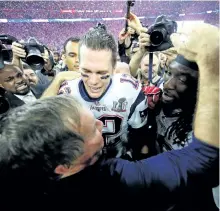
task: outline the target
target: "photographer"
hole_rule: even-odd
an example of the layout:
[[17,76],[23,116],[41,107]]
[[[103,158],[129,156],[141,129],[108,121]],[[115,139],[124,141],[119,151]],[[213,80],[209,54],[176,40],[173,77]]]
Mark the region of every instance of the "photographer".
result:
[[147,54],[143,57],[141,62],[140,67],[137,72],[137,76],[138,80],[142,83],[143,86],[153,85],[159,87],[160,87],[163,82],[162,76],[161,78],[158,74],[158,73],[160,62],[159,64],[159,59],[156,53],[153,54],[152,72],[152,79],[151,84],[148,79],[149,63],[150,63],[149,58],[149,54]]
[[42,83],[42,82],[44,78],[41,77],[44,75],[40,74],[40,75],[35,72],[28,64],[24,63],[23,64],[23,72],[28,80],[31,88],[31,90],[37,99],[41,97],[44,91],[46,90],[50,83]]
[[[50,54],[48,49],[44,48],[44,53],[41,54],[41,55],[44,60],[44,64],[42,68],[40,69],[36,69],[35,72],[39,79],[39,84],[48,84],[50,83],[47,72],[48,73],[49,73],[53,65],[53,63],[52,59],[49,58]],[[13,64],[23,69],[22,59],[25,59],[27,55],[27,53],[24,48],[23,42],[19,43],[17,42],[13,42],[12,45],[12,49],[13,55],[12,64]]]

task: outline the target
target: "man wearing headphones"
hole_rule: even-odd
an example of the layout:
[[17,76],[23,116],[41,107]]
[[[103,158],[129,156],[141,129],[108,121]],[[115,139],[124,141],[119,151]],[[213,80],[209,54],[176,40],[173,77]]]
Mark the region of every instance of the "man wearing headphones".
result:
[[56,74],[54,70],[53,69],[55,64],[52,53],[45,45],[44,47],[44,51],[43,55],[42,55],[45,61],[45,63],[42,70],[40,72],[44,75],[48,76],[50,80],[51,77],[54,77],[55,73]]

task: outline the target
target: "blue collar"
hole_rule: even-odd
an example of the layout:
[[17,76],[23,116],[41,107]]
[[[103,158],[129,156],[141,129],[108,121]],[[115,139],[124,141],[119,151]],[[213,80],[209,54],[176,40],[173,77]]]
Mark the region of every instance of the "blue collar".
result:
[[79,87],[79,91],[81,96],[85,101],[92,102],[100,101],[102,97],[106,94],[110,87],[112,83],[112,79],[110,79],[110,82],[107,88],[103,94],[98,98],[91,98],[88,94],[85,88],[83,81],[81,79],[78,85]]

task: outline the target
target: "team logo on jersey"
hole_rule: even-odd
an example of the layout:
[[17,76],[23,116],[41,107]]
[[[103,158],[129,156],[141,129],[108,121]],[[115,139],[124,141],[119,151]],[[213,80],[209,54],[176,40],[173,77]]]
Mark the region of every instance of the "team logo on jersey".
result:
[[144,122],[146,118],[148,113],[147,110],[147,109],[144,110],[139,112],[140,114],[141,122]]
[[117,101],[113,101],[113,106],[111,110],[113,111],[120,112],[126,112],[126,108],[128,103],[126,99],[127,98],[121,98]]
[[102,111],[108,111],[107,107],[104,105],[102,105],[97,101],[93,103],[95,104],[90,106],[90,110],[93,111],[95,110],[99,112]]

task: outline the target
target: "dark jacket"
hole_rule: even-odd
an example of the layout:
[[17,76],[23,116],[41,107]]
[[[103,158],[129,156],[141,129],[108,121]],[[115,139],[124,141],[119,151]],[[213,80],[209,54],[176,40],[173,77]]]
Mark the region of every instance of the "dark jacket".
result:
[[[29,178],[31,183],[26,188],[20,183],[16,181],[14,185],[11,181],[6,187],[6,191],[3,191],[4,180],[1,188],[1,192],[3,196],[1,206],[2,209],[2,203],[6,205],[7,210],[19,210],[20,206],[24,210],[33,210],[33,208],[41,210],[91,210],[132,210],[163,211],[168,209],[178,211],[212,211],[217,210],[210,203],[210,198],[206,195],[195,195],[200,187],[202,189],[212,186],[218,179],[218,173],[216,172],[218,164],[218,156],[219,150],[199,141],[194,138],[194,143],[180,151],[174,151],[165,153],[142,161],[132,162],[120,159],[113,159],[101,161],[95,165],[84,170],[74,175],[46,184],[38,184],[41,178]],[[9,206],[14,207],[17,209],[9,209]],[[24,189],[26,194],[21,194]],[[7,199],[10,203],[5,203]],[[7,197],[5,201],[3,197]]]
[[218,210],[214,203],[211,188],[218,184],[219,175],[218,172],[219,168],[218,163],[219,153],[219,149],[210,146],[200,141],[193,137],[193,142],[189,146],[179,150],[170,151],[142,161],[134,162],[130,162],[125,160],[117,159],[108,160],[102,163],[102,172],[109,174],[115,179],[120,181],[120,185],[124,187],[124,191],[128,196],[129,199],[139,206],[139,208],[144,208],[149,211],[153,210],[180,211],[213,211]]
[[48,84],[38,84],[34,86],[31,86],[31,90],[34,95],[36,98],[37,99],[38,99],[42,96],[43,92],[47,89],[50,84],[51,83],[46,83]]
[[15,108],[19,106],[21,106],[25,104],[25,102],[20,99],[10,92],[6,92],[5,97],[9,103],[10,107],[11,108]]

